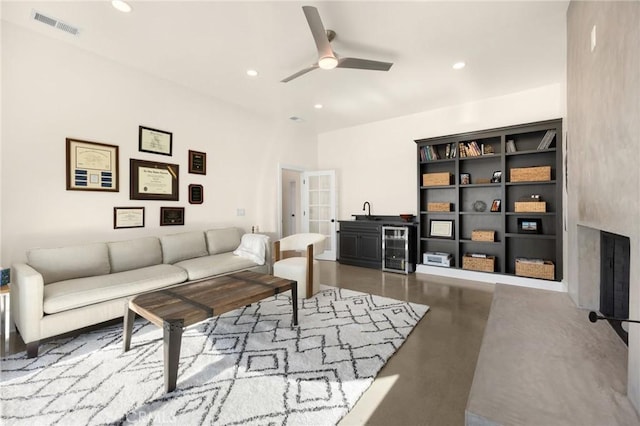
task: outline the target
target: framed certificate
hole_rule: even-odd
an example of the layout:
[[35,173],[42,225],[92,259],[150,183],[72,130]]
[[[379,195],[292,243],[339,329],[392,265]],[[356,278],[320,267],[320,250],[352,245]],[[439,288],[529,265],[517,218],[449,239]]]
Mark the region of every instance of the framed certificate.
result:
[[454,239],[454,220],[441,220],[431,219],[429,229],[429,238]]
[[184,207],[161,207],[160,216],[160,226],[177,225],[184,225]]
[[147,161],[135,159],[130,159],[130,199],[143,200],[160,200],[179,201],[179,165]]
[[119,150],[118,146],[66,138],[66,190],[73,190],[96,191],[104,191],[119,192],[119,177],[118,173],[119,155]]
[[145,211],[145,207],[114,207],[114,229],[129,228],[136,228],[145,226],[145,217],[144,215]]
[[139,151],[171,156],[172,154],[172,133],[142,126],[139,126]]
[[202,152],[195,151],[189,150],[189,167],[188,172],[194,174],[199,174],[206,175],[206,153]]

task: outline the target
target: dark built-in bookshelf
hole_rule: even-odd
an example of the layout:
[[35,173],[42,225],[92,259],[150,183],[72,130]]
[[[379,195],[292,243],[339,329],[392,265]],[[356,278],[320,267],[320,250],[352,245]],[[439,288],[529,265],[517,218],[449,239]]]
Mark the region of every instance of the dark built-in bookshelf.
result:
[[[555,266],[554,280],[561,281],[563,268],[562,249],[562,188],[563,174],[562,151],[562,121],[559,119],[454,135],[417,140],[419,229],[418,234],[418,261],[422,263],[425,252],[444,252],[453,255],[453,268],[462,268],[464,254],[495,256],[494,273],[516,274],[516,259],[552,261]],[[511,169],[550,168],[550,177],[531,181],[510,181]],[[453,238],[437,238],[430,234],[432,220],[453,221]],[[515,202],[529,201],[545,201],[546,210],[535,212],[516,212]],[[423,175],[431,173],[449,173],[452,177],[448,184],[424,186]],[[495,241],[474,241],[471,236],[474,230],[495,231]],[[450,203],[450,211],[428,211],[429,203]],[[494,200],[500,200],[500,212],[490,212]],[[461,174],[469,174],[470,184],[461,184]],[[501,172],[500,182],[490,182],[496,171]],[[486,204],[486,210],[478,212],[478,200]],[[530,197],[538,194],[539,199]]]

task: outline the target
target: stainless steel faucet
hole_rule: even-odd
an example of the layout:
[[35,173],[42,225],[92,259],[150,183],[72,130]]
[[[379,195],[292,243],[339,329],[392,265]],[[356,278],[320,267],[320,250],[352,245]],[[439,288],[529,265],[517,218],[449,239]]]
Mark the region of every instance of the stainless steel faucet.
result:
[[368,206],[368,210],[367,217],[369,217],[371,216],[370,209],[371,211],[371,206],[369,202],[367,201],[365,201],[363,205],[363,209],[361,210],[365,211],[367,206]]

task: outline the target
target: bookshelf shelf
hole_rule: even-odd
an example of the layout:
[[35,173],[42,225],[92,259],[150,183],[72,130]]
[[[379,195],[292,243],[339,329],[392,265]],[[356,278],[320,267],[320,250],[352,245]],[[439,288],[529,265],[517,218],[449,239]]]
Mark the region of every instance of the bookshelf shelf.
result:
[[[525,258],[551,260],[555,265],[555,280],[561,281],[563,268],[562,249],[562,121],[560,119],[447,136],[417,140],[418,186],[418,199],[420,215],[420,223],[418,227],[418,259],[422,260],[424,253],[434,251],[452,253],[454,268],[459,268],[465,253],[481,253],[495,257],[494,273],[515,274],[515,258]],[[551,166],[551,180],[545,181],[509,182],[511,168]],[[454,239],[429,238],[429,219],[444,218],[454,220]],[[536,194],[546,203],[547,212],[514,212],[514,203]],[[439,186],[422,186],[422,175],[428,173],[450,173],[453,177],[453,185]],[[531,217],[541,225],[540,234],[519,233],[518,222]],[[494,230],[496,241],[483,242],[471,240],[472,230]],[[435,212],[426,210],[429,202],[451,203],[452,212]],[[487,207],[485,212],[473,211],[475,201],[483,201]],[[501,212],[488,211],[494,200],[500,200]],[[500,182],[487,183],[497,170],[501,172]],[[433,159],[424,161],[423,157],[427,151]],[[468,184],[461,184],[461,174]],[[468,156],[459,157],[464,150]]]

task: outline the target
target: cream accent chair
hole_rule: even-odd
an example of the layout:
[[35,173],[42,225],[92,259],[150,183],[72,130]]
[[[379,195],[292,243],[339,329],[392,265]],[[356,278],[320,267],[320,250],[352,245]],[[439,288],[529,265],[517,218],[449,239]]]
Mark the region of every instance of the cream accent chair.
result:
[[[297,281],[298,297],[309,298],[319,291],[319,265],[314,256],[324,252],[324,247],[325,235],[314,233],[302,233],[288,236],[274,242],[275,261],[273,265],[273,275],[279,277]],[[301,251],[305,252],[305,257],[290,257],[283,259],[281,253],[285,251]]]

